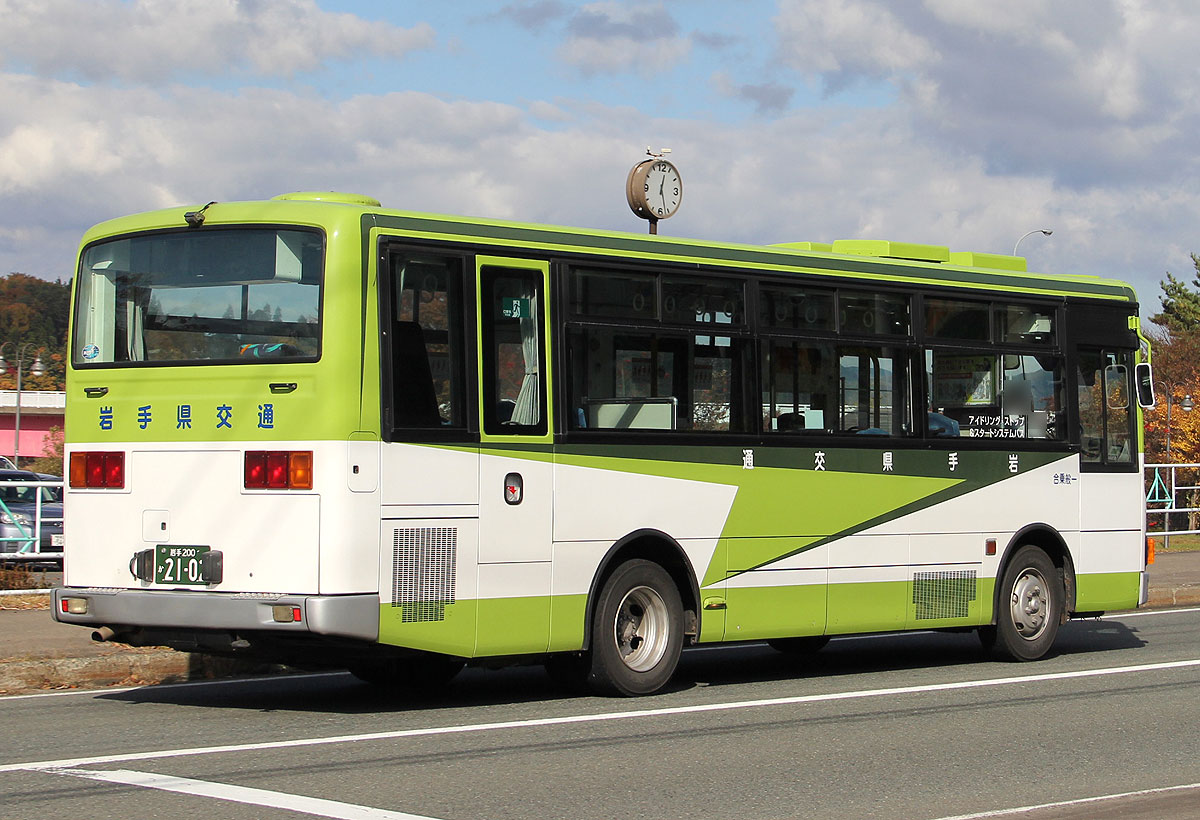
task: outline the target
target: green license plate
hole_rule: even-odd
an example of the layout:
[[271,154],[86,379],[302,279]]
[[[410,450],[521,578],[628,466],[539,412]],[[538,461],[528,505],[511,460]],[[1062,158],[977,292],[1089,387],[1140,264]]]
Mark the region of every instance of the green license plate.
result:
[[161,584],[202,586],[208,584],[203,574],[202,557],[211,548],[207,546],[189,546],[157,545],[155,557],[155,583]]

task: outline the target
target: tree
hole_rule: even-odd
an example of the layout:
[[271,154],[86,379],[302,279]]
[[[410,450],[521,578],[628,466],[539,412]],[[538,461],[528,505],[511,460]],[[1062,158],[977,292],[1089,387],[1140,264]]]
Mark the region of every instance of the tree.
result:
[[[1153,344],[1153,359],[1156,403],[1154,408],[1146,412],[1145,427],[1147,461],[1153,462],[1200,463],[1200,409],[1183,411],[1183,399],[1190,395],[1195,403],[1200,407],[1200,329],[1196,330],[1167,332]],[[1170,455],[1166,450],[1168,393],[1171,406],[1170,429]]]
[[24,469],[28,469],[36,472],[63,476],[64,432],[61,426],[52,426],[46,434],[45,447],[47,454],[35,459],[28,464],[24,465]]
[[[1177,279],[1168,271],[1166,282],[1160,281],[1160,286],[1164,292],[1160,299],[1163,308],[1162,312],[1152,317],[1152,321],[1172,331],[1194,331],[1200,329],[1200,290],[1193,290],[1188,284]],[[1193,252],[1191,256],[1197,276],[1193,279],[1192,286],[1200,289],[1200,258]]]
[[[23,366],[22,389],[39,390],[64,389],[70,287],[70,283],[59,280],[51,282],[20,273],[13,273],[0,279],[0,342],[10,342],[3,355],[10,365],[10,371],[0,374],[0,389],[14,389],[16,385],[16,358],[13,346],[31,345]],[[47,374],[39,377],[31,375],[28,369],[38,354],[41,358]]]

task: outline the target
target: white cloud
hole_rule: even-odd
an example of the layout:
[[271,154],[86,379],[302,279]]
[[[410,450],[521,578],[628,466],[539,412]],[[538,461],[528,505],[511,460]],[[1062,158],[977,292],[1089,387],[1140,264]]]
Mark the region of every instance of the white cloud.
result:
[[559,58],[587,73],[637,73],[667,69],[684,58],[691,52],[691,39],[681,34],[675,20],[661,5],[631,5],[615,2],[587,3],[571,17],[567,24],[568,36],[558,50]]
[[[1121,276],[1136,281],[1152,310],[1164,271],[1190,276],[1189,250],[1200,250],[1200,188],[1191,136],[1199,125],[1200,75],[1189,55],[1200,34],[1200,15],[1159,4],[1089,1],[1082,6],[1019,0],[1002,6],[953,2],[790,2],[780,5],[780,54],[798,71],[844,87],[881,82],[895,89],[894,104],[863,109],[835,93],[822,107],[786,108],[789,72],[770,66],[757,78],[739,64],[736,79],[708,65],[696,85],[757,101],[766,115],[743,123],[654,117],[642,110],[562,97],[514,105],[406,91],[333,100],[301,90],[198,88],[176,72],[253,70],[258,59],[277,73],[304,70],[306,42],[319,63],[356,49],[391,47],[366,37],[364,25],[395,35],[406,30],[349,18],[343,26],[308,2],[205,4],[210,20],[253,19],[227,46],[188,0],[173,5],[197,32],[164,18],[155,35],[116,31],[111,14],[130,26],[138,14],[150,20],[167,8],[147,1],[31,4],[0,0],[0,13],[20,24],[0,31],[0,52],[14,69],[0,76],[0,265],[42,276],[67,275],[79,235],[92,222],[138,210],[267,197],[290,190],[351,190],[375,196],[391,207],[644,232],[623,201],[625,175],[647,144],[671,146],[685,181],[684,207],[660,228],[663,234],[758,243],[868,237],[951,245],[955,249],[1007,253],[1018,236],[1033,228],[1053,228],[1052,238],[1029,238],[1021,247],[1036,270]],[[576,66],[592,71],[635,72],[691,53],[675,19],[684,4],[645,7],[655,14],[639,18],[634,7],[607,3],[584,6],[590,16],[566,18]],[[295,33],[255,50],[268,18]],[[51,37],[38,16],[44,6],[72,18]],[[89,53],[88,27],[115,38],[102,55]],[[46,46],[47,78],[21,73],[41,54],[33,44]],[[112,81],[88,86],[81,81],[89,65]],[[164,57],[164,32],[179,32],[179,45]]]
[[1193,57],[1195,41],[1200,40],[1200,17],[1186,3],[1139,0],[1016,0],[1005,4],[966,3],[955,0],[891,3],[880,0],[790,0],[781,4],[778,23],[781,60],[810,75],[822,77],[828,89],[835,92],[865,81],[891,82],[921,139],[981,157],[993,173],[1049,174],[1060,184],[1082,189],[1122,179],[1129,184],[1174,180],[1182,169],[1195,170],[1194,134],[1200,126],[1200,72]]
[[0,66],[30,66],[42,76],[160,84],[176,79],[206,81],[235,71],[285,77],[319,68],[328,61],[366,56],[399,59],[416,50],[432,46],[434,31],[424,23],[408,28],[320,10],[313,0],[5,0],[0,0]]

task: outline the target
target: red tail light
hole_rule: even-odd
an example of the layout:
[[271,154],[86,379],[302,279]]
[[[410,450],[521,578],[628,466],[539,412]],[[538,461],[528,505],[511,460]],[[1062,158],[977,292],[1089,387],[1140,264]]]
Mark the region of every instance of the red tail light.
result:
[[313,489],[312,451],[246,451],[244,462],[244,488],[249,489]]
[[124,466],[125,456],[124,452],[74,452],[70,454],[69,469],[69,485],[73,488],[86,488],[123,489],[125,485],[124,478]]

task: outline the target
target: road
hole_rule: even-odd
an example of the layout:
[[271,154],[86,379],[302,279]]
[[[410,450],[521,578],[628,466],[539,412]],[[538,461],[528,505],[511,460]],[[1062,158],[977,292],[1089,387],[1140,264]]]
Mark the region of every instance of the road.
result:
[[[0,818],[113,818],[203,816],[227,818],[520,818],[920,818],[1016,816],[1031,818],[1200,818],[1200,609],[1132,614],[1070,624],[1061,632],[1054,656],[1030,665],[983,661],[973,634],[932,634],[835,640],[817,657],[797,662],[760,645],[688,651],[670,692],[638,701],[569,696],[557,692],[539,667],[466,671],[448,694],[416,704],[376,691],[343,674],[0,698]],[[1048,805],[1016,814],[996,812]]]

